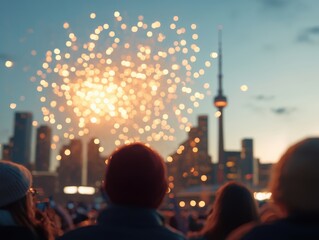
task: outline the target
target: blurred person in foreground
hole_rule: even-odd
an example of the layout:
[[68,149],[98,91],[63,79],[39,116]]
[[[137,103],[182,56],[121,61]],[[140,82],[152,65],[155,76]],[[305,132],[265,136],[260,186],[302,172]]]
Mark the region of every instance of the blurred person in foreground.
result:
[[156,210],[160,205],[167,189],[166,171],[165,164],[161,156],[155,151],[141,143],[134,143],[122,147],[112,153],[108,160],[105,177],[104,186],[104,190],[111,203],[98,217],[96,225],[79,228],[65,234],[60,240],[93,240],[106,239],[110,240],[131,239],[150,239],[155,240],[159,239],[172,240],[184,240],[183,235],[163,225],[163,219]]
[[40,221],[35,215],[39,216],[40,213],[36,212],[35,205],[33,200],[35,192],[31,187],[32,185],[32,176],[29,170],[23,166],[9,161],[0,160],[0,239],[8,239],[13,240],[18,239],[31,240],[54,239],[52,232],[50,229],[50,223],[49,219],[42,215]]
[[250,231],[259,224],[266,223],[270,223],[275,221],[281,218],[282,214],[280,210],[277,206],[270,202],[266,202],[268,203],[264,203],[260,208],[259,206],[259,222],[252,222],[242,225],[233,231],[227,236],[226,240],[239,240]]
[[225,240],[226,238],[232,231],[245,224],[254,224],[259,221],[258,214],[257,205],[253,197],[251,192],[244,186],[236,182],[228,182],[219,189],[216,194],[216,198],[213,204],[212,213],[208,217],[206,221],[205,225],[199,236],[193,237],[191,239],[216,240]]
[[278,240],[293,239],[319,239],[319,138],[308,138],[291,146],[284,154],[274,168],[272,179],[270,185],[270,189],[274,203],[278,205],[285,217],[281,219],[268,224],[263,224],[254,228],[242,238],[244,240],[257,239],[261,240],[266,239]]

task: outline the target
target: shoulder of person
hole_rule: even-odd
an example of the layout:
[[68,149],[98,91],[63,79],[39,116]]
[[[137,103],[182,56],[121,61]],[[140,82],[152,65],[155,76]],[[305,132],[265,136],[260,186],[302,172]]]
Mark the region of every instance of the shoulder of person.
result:
[[291,228],[285,219],[281,219],[276,221],[269,223],[260,224],[254,227],[249,231],[245,234],[241,240],[253,240],[251,239],[267,240],[271,239],[273,240],[280,239],[284,239],[283,237],[287,235],[292,229]]
[[75,239],[79,240],[92,239],[92,237],[97,237],[94,235],[98,234],[99,229],[96,224],[91,226],[88,226],[77,228],[73,230],[67,232],[61,236],[56,239],[57,240],[68,240]]
[[188,240],[205,240],[207,239],[203,236],[188,236]]
[[97,225],[87,226],[76,229],[66,233],[62,236],[56,239],[59,240],[89,240],[93,239],[98,240],[103,239],[107,236],[109,240],[116,239],[132,239],[130,240],[139,239],[152,239],[157,240],[155,239],[176,240],[186,240],[186,238],[181,234],[165,227],[162,227],[150,229],[142,229],[119,226]]
[[33,240],[35,239],[35,235],[27,228],[22,226],[0,226],[0,239],[3,240],[7,239],[14,240],[18,239],[29,240]]

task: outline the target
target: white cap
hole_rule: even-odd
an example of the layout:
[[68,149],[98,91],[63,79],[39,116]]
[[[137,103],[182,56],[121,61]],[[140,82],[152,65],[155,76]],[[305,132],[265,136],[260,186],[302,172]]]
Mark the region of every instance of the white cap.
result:
[[32,176],[29,170],[25,167],[19,164],[10,161],[0,160],[0,207],[8,205],[24,197],[27,193],[32,184]]

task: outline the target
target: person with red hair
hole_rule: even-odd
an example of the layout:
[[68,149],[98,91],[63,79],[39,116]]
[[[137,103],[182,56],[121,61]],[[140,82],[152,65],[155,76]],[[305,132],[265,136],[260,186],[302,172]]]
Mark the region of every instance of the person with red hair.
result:
[[165,226],[162,218],[156,210],[160,206],[168,187],[167,183],[166,168],[162,157],[154,150],[141,143],[133,143],[122,147],[112,153],[108,160],[103,189],[109,200],[110,204],[101,214],[98,218],[98,224],[91,226],[83,227],[67,233],[59,239],[62,240],[99,240],[106,239],[110,240],[129,239],[147,239],[158,240],[162,239],[169,240],[181,240],[185,239],[183,235]]
[[275,166],[270,184],[270,190],[272,193],[272,200],[281,210],[284,215],[283,218],[268,224],[263,224],[254,228],[241,239],[248,240],[256,239],[263,240],[270,239],[274,240],[297,239],[301,239],[305,240],[312,239],[319,239],[319,138],[307,138],[291,146],[283,155]]

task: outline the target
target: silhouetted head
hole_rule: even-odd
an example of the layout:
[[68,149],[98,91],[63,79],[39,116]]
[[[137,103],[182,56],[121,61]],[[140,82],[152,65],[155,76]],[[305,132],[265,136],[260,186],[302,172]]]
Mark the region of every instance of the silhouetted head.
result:
[[207,239],[225,239],[228,234],[235,229],[240,226],[246,223],[254,221],[258,221],[258,217],[257,206],[251,192],[244,186],[238,183],[234,182],[228,182],[219,189],[216,194],[216,198],[213,205],[212,214],[208,218],[204,230],[204,234]]
[[272,180],[270,184],[270,188],[273,200],[289,214],[296,212],[319,212],[319,138],[308,138],[297,143],[288,148],[288,149],[283,155],[275,166],[273,173]]
[[167,189],[166,171],[165,164],[161,156],[155,151],[141,143],[135,143],[121,147],[110,155],[107,166],[105,178],[105,190],[112,203],[116,204],[151,208],[155,208],[159,207]]

